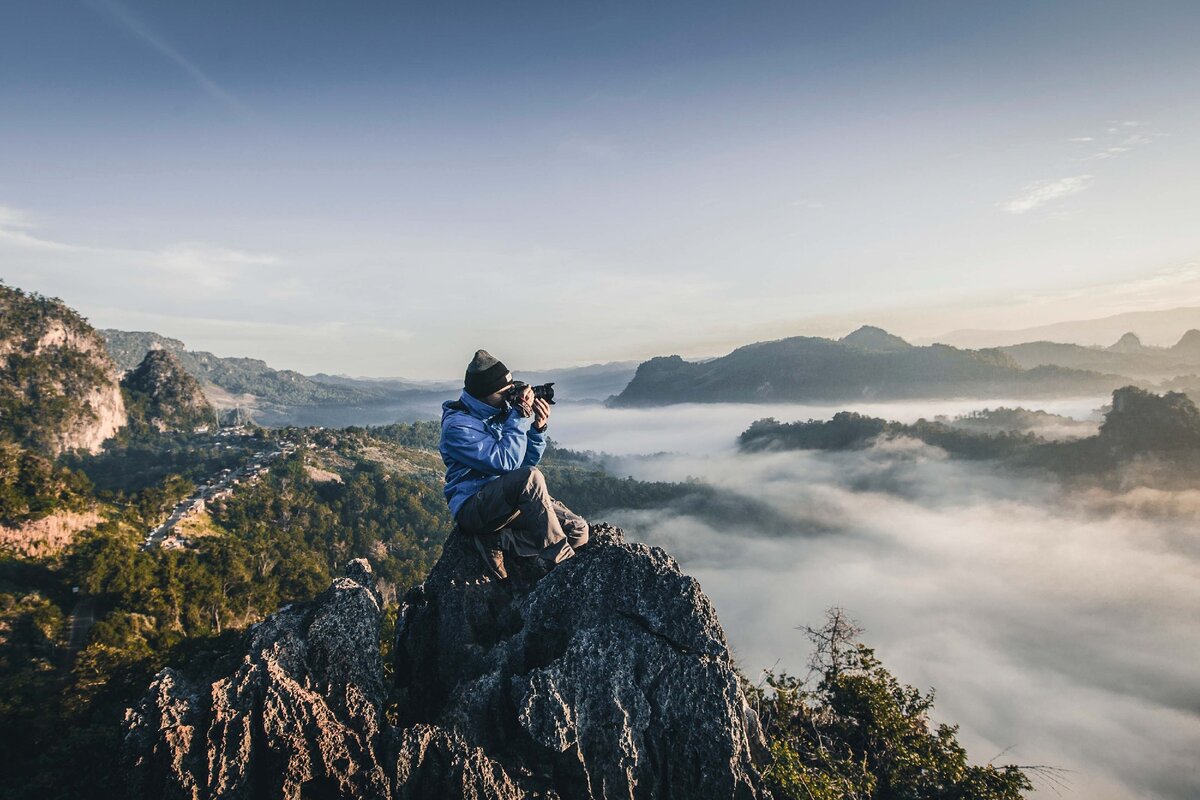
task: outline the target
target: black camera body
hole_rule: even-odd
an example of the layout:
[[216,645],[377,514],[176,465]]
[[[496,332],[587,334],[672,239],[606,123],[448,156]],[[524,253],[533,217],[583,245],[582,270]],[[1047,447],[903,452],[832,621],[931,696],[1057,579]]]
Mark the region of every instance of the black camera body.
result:
[[[555,404],[554,395],[554,382],[550,382],[546,384],[531,386],[535,399],[542,399],[551,404]],[[513,383],[513,386],[505,392],[504,399],[511,404],[515,404],[517,399],[528,385],[528,384],[518,381]]]

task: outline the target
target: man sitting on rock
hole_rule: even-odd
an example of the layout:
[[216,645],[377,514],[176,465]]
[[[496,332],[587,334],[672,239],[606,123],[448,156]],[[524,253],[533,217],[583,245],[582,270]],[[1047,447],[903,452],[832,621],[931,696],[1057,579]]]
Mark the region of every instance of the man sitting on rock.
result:
[[525,557],[538,556],[546,570],[574,555],[574,550],[586,544],[590,530],[587,522],[549,495],[544,477],[536,467],[546,447],[545,433],[551,411],[548,401],[536,397],[528,385],[509,401],[506,397],[515,384],[505,365],[483,349],[478,351],[467,368],[464,390],[458,400],[443,403],[440,451],[446,467],[445,495],[460,532],[472,538],[491,574],[498,580],[505,580],[504,552]]

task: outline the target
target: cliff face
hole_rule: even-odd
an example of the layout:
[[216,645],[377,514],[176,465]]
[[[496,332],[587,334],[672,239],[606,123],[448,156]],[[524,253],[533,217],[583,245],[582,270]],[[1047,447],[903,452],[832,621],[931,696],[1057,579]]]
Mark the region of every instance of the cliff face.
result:
[[376,645],[381,612],[365,562],[358,562],[314,603],[282,610],[247,634],[247,656],[228,674],[188,677],[169,669],[160,673],[139,705],[127,714],[125,752],[136,797],[302,797],[491,798],[554,797],[761,797],[755,761],[763,746],[756,719],[745,703],[715,611],[700,590],[661,549],[623,542],[620,530],[596,525],[590,546],[543,578],[534,565],[514,564],[507,585],[485,578],[478,556],[454,535],[425,583],[404,598],[395,645],[395,679],[390,709],[397,726],[383,722],[387,691]]
[[453,540],[425,583],[407,597],[397,635],[396,671],[406,722],[433,723],[482,748],[515,775],[527,776],[528,788],[556,792],[565,797],[755,797],[758,777],[750,753],[757,731],[740,690],[723,633],[712,606],[693,579],[681,574],[676,564],[662,549],[624,543],[617,529],[594,527],[593,540],[578,556],[534,583],[531,575],[513,575],[513,591],[478,579],[478,557]]
[[312,604],[286,607],[248,631],[245,655],[229,675],[191,677],[170,668],[161,671],[137,707],[127,711],[125,749],[132,796],[149,798],[270,797],[384,797],[389,783],[380,755],[385,751],[383,709],[386,694],[378,646],[381,609],[367,562],[357,561]]
[[126,414],[115,365],[109,357],[102,339],[82,317],[59,301],[0,285],[0,419],[1,433],[18,444],[51,456],[76,448],[98,453],[102,443],[126,423]]

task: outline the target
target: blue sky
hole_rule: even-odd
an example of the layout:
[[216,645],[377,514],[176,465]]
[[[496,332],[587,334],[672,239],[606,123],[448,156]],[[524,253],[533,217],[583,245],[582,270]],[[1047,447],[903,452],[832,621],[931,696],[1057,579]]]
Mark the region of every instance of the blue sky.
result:
[[795,334],[840,335],[866,322],[918,339],[962,327],[1010,327],[1200,302],[1200,160],[1197,155],[1200,6],[1184,2],[887,3],[462,3],[66,2],[6,3],[0,23],[0,276],[11,284],[62,297],[100,326],[155,330],[224,355],[251,355],[304,371],[424,377],[454,375],[480,345],[517,365],[547,367],[674,353],[714,354],[749,341]]

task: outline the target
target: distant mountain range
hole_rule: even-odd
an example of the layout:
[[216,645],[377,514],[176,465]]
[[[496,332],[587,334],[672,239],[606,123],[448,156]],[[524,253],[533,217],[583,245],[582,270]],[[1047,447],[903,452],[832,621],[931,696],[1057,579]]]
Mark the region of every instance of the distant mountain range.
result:
[[[107,329],[98,332],[104,337],[109,354],[120,370],[134,370],[150,351],[162,350],[175,356],[184,371],[200,382],[209,401],[219,409],[240,408],[267,425],[332,425],[371,424],[436,417],[441,401],[456,394],[461,388],[461,380],[423,381],[400,378],[363,378],[321,373],[309,376],[290,370],[276,370],[260,359],[217,356],[209,352],[188,350],[182,341],[151,332],[135,332]],[[613,362],[580,367],[515,373],[516,377],[534,385],[553,381],[559,397],[567,401],[602,400],[621,391],[631,380],[638,362]]]
[[[928,397],[1002,397],[1025,398],[1107,393],[1120,386],[1141,381],[1149,388],[1195,390],[1200,378],[1200,329],[1190,329],[1170,347],[1147,346],[1131,331],[1122,332],[1106,347],[1034,340],[995,348],[969,349],[940,344],[918,346],[880,328],[865,325],[839,340],[804,336],[743,346],[720,358],[688,363],[679,356],[659,357],[643,363],[615,362],[554,370],[516,371],[516,378],[535,384],[554,381],[559,398],[567,402],[607,399],[614,406],[655,405],[682,402],[776,402],[908,399]],[[100,331],[118,368],[132,370],[154,349],[171,353],[186,372],[200,382],[209,401],[219,409],[242,408],[266,425],[329,425],[374,424],[434,417],[441,400],[459,391],[459,380],[418,381],[401,378],[367,378],[277,370],[258,359],[220,357],[208,352],[188,350],[183,342],[150,332]]]
[[219,357],[209,352],[188,350],[182,341],[150,332],[130,332],[112,329],[99,330],[106,341],[109,353],[120,369],[127,370],[136,368],[150,350],[163,349],[175,355],[185,371],[201,382],[210,401],[218,407],[228,408],[237,405],[252,405],[258,402],[283,405],[349,404],[377,401],[386,397],[386,392],[369,393],[360,389],[319,383],[295,371],[273,369],[263,361],[251,358]]
[[[567,400],[602,400],[623,390],[632,378],[639,362],[623,361],[568,368],[529,371],[513,368],[513,374],[516,379],[534,385],[553,382],[559,396]],[[433,380],[419,381],[402,378],[363,378],[319,373],[310,377],[314,381],[366,392],[388,391],[393,392],[457,393],[462,387],[462,380]]]
[[1126,332],[1113,344],[1107,347],[1092,347],[1048,341],[1035,341],[997,348],[1011,356],[1021,366],[1027,369],[1049,364],[1079,369],[1118,373],[1133,377],[1149,379],[1164,379],[1186,374],[1200,372],[1200,330],[1190,329],[1171,347],[1156,347],[1144,345],[1136,333]]
[[1066,342],[1082,345],[1103,345],[1116,340],[1128,331],[1136,332],[1142,341],[1165,345],[1178,339],[1182,333],[1191,329],[1200,329],[1200,307],[1180,307],[1161,311],[1129,312],[1096,319],[1076,320],[1018,329],[965,329],[952,331],[934,338],[923,338],[918,340],[921,344],[942,343],[965,348],[999,347],[1038,341]]
[[1130,382],[1124,376],[1052,365],[1024,368],[1013,356],[999,349],[970,350],[941,345],[915,346],[881,329],[867,325],[839,340],[814,337],[797,337],[748,345],[737,349],[727,355],[701,363],[684,361],[680,356],[658,357],[642,363],[627,388],[610,402],[615,406],[640,406],[687,402],[777,402],[950,397],[1036,397],[1107,393]]

